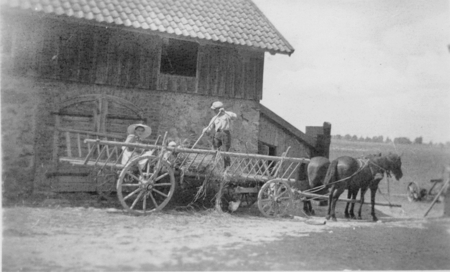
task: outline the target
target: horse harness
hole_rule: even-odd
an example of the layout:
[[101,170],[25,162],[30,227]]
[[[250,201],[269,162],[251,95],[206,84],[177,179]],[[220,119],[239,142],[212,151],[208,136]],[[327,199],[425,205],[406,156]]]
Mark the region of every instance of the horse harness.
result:
[[342,182],[351,178],[360,173],[364,168],[368,166],[369,162],[369,160],[367,159],[358,159],[358,163],[360,166],[358,170],[350,176],[333,182],[328,184],[328,186],[329,186],[336,183]]
[[369,166],[370,169],[373,177],[374,176],[378,173],[381,173],[383,176],[385,172],[388,178],[391,177],[391,174],[389,169],[386,169],[384,168],[378,164],[372,161],[368,160],[369,162],[369,164],[373,165],[379,169],[378,171],[374,171],[372,167]]

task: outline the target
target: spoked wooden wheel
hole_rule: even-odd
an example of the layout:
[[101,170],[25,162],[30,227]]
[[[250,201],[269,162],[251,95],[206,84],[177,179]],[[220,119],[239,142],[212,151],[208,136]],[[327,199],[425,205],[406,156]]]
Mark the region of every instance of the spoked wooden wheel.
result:
[[418,185],[414,182],[410,182],[407,187],[407,197],[410,202],[417,201],[419,201],[421,197],[420,193],[420,189]]
[[262,186],[258,194],[258,207],[262,214],[267,217],[277,217],[282,216],[288,214],[293,202],[293,195],[290,186],[284,181],[275,179],[269,181]]
[[175,180],[173,170],[166,161],[161,160],[157,157],[151,155],[138,157],[130,161],[120,173],[117,185],[117,191],[118,197],[123,207],[130,212],[141,214],[151,213],[159,211],[165,207],[173,196],[175,189]]

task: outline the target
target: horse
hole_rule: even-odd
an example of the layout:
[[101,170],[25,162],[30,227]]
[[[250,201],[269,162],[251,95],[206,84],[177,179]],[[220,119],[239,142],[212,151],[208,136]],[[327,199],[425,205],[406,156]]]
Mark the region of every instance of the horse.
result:
[[[324,194],[328,193],[328,189],[324,188],[318,188],[323,186],[323,181],[327,172],[328,166],[331,164],[328,158],[318,156],[320,157],[313,157],[308,164],[307,168],[307,172],[308,180],[302,182],[301,186],[301,190],[311,190],[317,188],[314,193],[319,194]],[[312,207],[311,202],[308,196],[303,202],[303,209],[306,215],[314,215],[315,213]]]
[[[381,170],[376,172],[373,178],[369,177],[369,180],[361,180],[361,187],[357,186],[351,186],[347,189],[348,193],[347,198],[349,200],[356,200],[357,194],[361,189],[361,193],[360,206],[358,212],[358,219],[362,219],[361,214],[362,208],[364,201],[364,197],[368,187],[372,187],[377,188],[378,184],[382,180],[384,176],[384,171]],[[349,218],[354,219],[356,218],[354,212],[355,202],[347,202],[345,209],[345,218]],[[381,153],[373,154],[363,157],[362,160],[370,159],[376,157],[381,157]],[[350,211],[349,209],[350,206]]]
[[369,187],[371,191],[371,200],[372,208],[371,213],[374,222],[378,220],[376,216],[374,207],[375,203],[375,195],[378,188],[378,182],[372,182],[383,176],[384,173],[393,174],[396,180],[400,180],[403,177],[401,157],[397,154],[389,153],[388,155],[382,156],[374,156],[365,161],[360,160],[347,156],[342,156],[332,161],[328,169],[323,183],[327,188],[331,188],[329,198],[327,220],[332,219],[330,220],[336,221],[335,211],[336,203],[342,193],[345,189],[352,190],[357,190],[354,188],[365,188]]

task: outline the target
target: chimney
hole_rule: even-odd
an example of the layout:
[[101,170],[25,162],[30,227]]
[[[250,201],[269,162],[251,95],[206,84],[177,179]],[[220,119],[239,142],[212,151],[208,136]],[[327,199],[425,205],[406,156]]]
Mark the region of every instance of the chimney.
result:
[[306,129],[306,134],[312,137],[316,140],[316,147],[315,145],[316,152],[313,156],[323,156],[329,158],[329,150],[331,142],[331,123],[327,122],[324,122],[322,127],[314,126],[307,126]]

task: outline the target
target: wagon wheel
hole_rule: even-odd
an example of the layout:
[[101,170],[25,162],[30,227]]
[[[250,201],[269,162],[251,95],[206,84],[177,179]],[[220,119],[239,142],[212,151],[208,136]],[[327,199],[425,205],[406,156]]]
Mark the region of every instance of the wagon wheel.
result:
[[420,189],[416,182],[410,182],[407,187],[407,197],[410,202],[417,201],[421,200]]
[[110,199],[109,198],[110,194],[115,190],[115,187],[118,175],[117,170],[114,170],[105,168],[99,170],[95,174],[96,187],[96,191],[100,198]]
[[267,217],[274,217],[286,215],[291,207],[293,202],[293,195],[290,186],[285,181],[281,180],[274,179],[269,181],[263,185],[258,194],[258,207],[262,214]]
[[130,161],[120,173],[117,185],[117,191],[118,197],[123,207],[130,212],[141,214],[151,213],[159,211],[165,207],[173,196],[175,189],[175,180],[173,170],[167,162],[155,156],[144,156],[138,157]]

